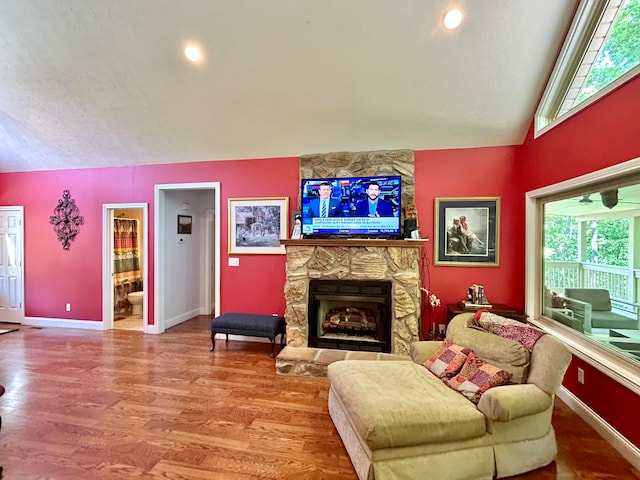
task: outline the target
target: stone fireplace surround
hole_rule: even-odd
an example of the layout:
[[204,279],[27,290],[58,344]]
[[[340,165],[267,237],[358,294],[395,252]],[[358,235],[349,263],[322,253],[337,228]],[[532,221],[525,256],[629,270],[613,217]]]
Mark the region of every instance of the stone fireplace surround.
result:
[[[285,240],[287,272],[284,291],[286,306],[285,312],[287,345],[276,360],[276,370],[282,374],[308,374],[291,359],[317,357],[318,352],[308,353],[308,309],[309,279],[360,280],[382,280],[392,282],[392,303],[391,310],[392,332],[392,354],[403,356],[409,355],[410,345],[419,339],[419,329],[421,302],[419,268],[420,252],[424,245],[423,241],[405,240],[361,240],[324,239],[320,240]],[[329,358],[339,358],[339,351],[328,352]]]
[[[347,358],[380,359],[406,359],[409,351],[409,345],[419,337],[420,305],[419,250],[425,246],[423,241],[361,240],[282,240],[287,249],[287,277],[285,287],[287,334],[287,347],[276,357],[276,371],[280,374],[326,376],[326,364],[345,358],[345,351],[330,349],[309,348],[307,344],[308,332],[307,318],[308,280],[312,278],[370,280],[392,280],[392,319],[393,323],[392,354],[346,351]],[[402,175],[402,206],[415,205],[415,158],[413,150],[380,150],[357,152],[337,152],[303,155],[299,158],[300,178],[324,178],[348,176]]]

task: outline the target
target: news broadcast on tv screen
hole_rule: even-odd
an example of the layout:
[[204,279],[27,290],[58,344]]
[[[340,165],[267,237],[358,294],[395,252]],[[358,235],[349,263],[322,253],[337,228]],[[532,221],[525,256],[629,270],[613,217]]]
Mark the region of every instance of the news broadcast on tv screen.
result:
[[400,236],[401,176],[374,176],[368,177],[326,178],[303,179],[301,183],[301,210],[302,232],[304,236],[322,235],[369,236]]

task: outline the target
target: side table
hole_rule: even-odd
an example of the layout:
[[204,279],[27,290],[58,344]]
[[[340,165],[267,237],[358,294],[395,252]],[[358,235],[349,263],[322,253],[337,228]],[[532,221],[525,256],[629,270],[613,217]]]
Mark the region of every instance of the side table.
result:
[[[526,324],[528,316],[523,312],[515,308],[505,304],[492,304],[492,307],[484,309],[498,315],[517,320]],[[480,308],[470,309],[465,308],[464,304],[461,302],[454,304],[447,304],[447,322],[451,320],[455,316],[461,313],[470,312],[474,312],[481,309]]]

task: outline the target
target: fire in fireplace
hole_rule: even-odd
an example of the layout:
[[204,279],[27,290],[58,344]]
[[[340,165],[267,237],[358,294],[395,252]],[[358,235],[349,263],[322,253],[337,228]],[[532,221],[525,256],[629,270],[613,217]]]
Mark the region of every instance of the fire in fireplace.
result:
[[384,281],[323,280],[309,280],[309,334],[308,343],[310,347],[349,350],[356,350],[391,353],[391,293],[392,283]]

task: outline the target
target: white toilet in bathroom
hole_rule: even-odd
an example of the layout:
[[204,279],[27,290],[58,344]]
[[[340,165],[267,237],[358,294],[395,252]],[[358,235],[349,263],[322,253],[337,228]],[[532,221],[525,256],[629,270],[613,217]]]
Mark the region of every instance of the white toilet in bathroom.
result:
[[143,311],[142,306],[144,295],[144,291],[135,291],[127,294],[127,300],[131,303],[132,307],[132,315],[142,315]]

